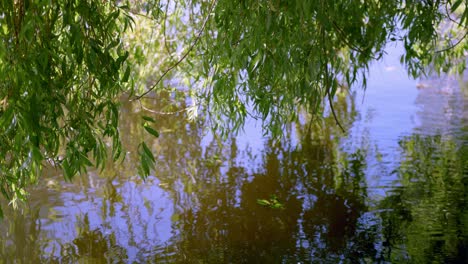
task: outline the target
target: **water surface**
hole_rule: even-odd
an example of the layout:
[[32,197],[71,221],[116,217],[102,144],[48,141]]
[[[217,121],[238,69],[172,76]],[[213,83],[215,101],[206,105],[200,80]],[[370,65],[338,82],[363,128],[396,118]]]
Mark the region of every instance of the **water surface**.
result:
[[[348,129],[343,134],[328,115],[321,126],[310,124],[304,114],[300,122],[291,125],[279,143],[264,136],[255,120],[248,120],[244,132],[221,140],[206,129],[207,121],[188,122],[183,112],[170,115],[154,115],[161,135],[159,139],[150,138],[142,129],[140,117],[143,113],[138,104],[122,103],[121,130],[128,157],[121,163],[107,166],[103,172],[91,171],[75,179],[72,183],[65,182],[61,173],[53,168],[47,168],[39,184],[30,189],[30,201],[18,211],[8,210],[1,226],[0,257],[4,262],[31,263],[47,262],[78,263],[329,263],[468,263],[468,127],[468,97],[466,93],[467,82],[453,77],[428,78],[423,80],[410,80],[399,65],[396,50],[389,49],[387,59],[372,66],[367,90],[335,99],[338,117]],[[144,183],[137,174],[135,153],[140,140],[145,140],[157,157],[156,170]],[[145,99],[144,104],[149,108],[164,111],[175,95],[160,93],[153,99]],[[184,99],[170,110],[186,107]]]

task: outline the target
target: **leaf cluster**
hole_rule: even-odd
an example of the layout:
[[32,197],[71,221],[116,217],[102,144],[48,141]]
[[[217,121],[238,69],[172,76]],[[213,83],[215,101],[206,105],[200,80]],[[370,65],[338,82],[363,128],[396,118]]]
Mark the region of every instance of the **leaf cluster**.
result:
[[[195,103],[190,109],[194,114],[203,109],[220,133],[241,129],[248,115],[263,120],[265,131],[279,137],[287,124],[299,120],[299,113],[308,112],[312,118],[322,118],[326,99],[336,120],[333,107],[335,95],[356,85],[366,86],[366,74],[370,64],[384,55],[386,44],[402,42],[406,51],[401,60],[414,77],[424,74],[429,67],[436,71],[464,71],[466,62],[468,11],[464,0],[402,0],[380,1],[344,0],[338,1],[316,0],[269,0],[249,1],[241,0],[103,1],[81,0],[5,0],[0,3],[0,133],[0,190],[7,199],[13,201],[24,197],[27,184],[35,181],[43,166],[49,163],[61,168],[67,180],[93,166],[103,168],[108,155],[108,146],[112,147],[112,159],[117,160],[121,155],[122,149],[119,132],[119,100],[123,92],[146,94],[158,86],[165,87],[164,78],[179,78]],[[141,158],[140,175],[147,177],[156,162],[152,152],[144,142],[137,148]],[[155,120],[145,120],[144,129],[156,138],[159,134],[151,125]],[[171,70],[184,74],[168,75]]]
[[465,61],[468,42],[465,38],[468,13],[460,1],[376,1],[347,0],[339,1],[313,0],[290,1],[274,0],[250,1],[236,1],[218,0],[213,13],[204,16],[211,16],[210,25],[198,53],[204,62],[201,71],[208,84],[201,87],[198,95],[206,105],[208,112],[219,126],[229,130],[241,127],[247,115],[263,120],[265,129],[275,135],[280,135],[286,123],[297,120],[299,110],[303,109],[319,118],[323,115],[324,101],[332,102],[335,95],[340,91],[356,85],[366,87],[366,76],[370,63],[385,56],[385,46],[398,42],[402,43],[406,51],[401,60],[407,67],[409,73],[415,78],[425,74],[432,69],[438,72],[454,70],[461,72],[465,69]]
[[0,120],[0,189],[6,198],[13,201],[18,198],[24,198],[26,184],[35,181],[46,162],[62,168],[66,179],[70,180],[78,173],[86,171],[86,167],[93,165],[102,168],[107,156],[106,137],[113,146],[113,159],[120,157],[121,148],[118,127],[118,97],[122,92],[129,77],[129,67],[125,68],[125,62],[128,56],[121,43],[121,34],[132,24],[126,8],[107,1],[86,1],[62,0],[52,1],[30,0],[8,0],[0,3]]

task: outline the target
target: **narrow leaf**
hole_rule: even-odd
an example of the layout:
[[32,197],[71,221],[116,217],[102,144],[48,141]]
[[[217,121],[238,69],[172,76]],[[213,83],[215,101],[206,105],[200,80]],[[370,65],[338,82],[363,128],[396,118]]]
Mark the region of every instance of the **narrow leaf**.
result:
[[451,7],[451,11],[452,13],[456,11],[457,8],[461,5],[462,1],[463,0],[456,0]]
[[144,125],[144,127],[148,133],[149,133],[156,137],[159,137],[159,132],[158,132],[152,128],[147,125]]
[[123,84],[124,83],[128,82],[128,81],[130,74],[130,68],[128,65],[125,71],[124,75],[122,79]]
[[150,159],[154,164],[155,160],[155,159],[152,152],[148,147],[145,142],[142,142],[142,146],[145,153],[148,158],[150,158]]
[[149,122],[153,122],[152,123],[156,122],[154,119],[148,116],[142,116],[143,119]]

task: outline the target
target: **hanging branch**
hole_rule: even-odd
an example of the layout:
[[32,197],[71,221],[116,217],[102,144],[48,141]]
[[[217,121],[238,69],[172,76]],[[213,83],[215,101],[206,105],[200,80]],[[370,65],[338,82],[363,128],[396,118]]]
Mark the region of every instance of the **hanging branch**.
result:
[[140,95],[135,97],[136,98],[132,100],[138,100],[140,99],[149,93],[154,90],[161,81],[169,72],[175,68],[187,57],[194,47],[198,42],[206,26],[212,11],[217,0],[213,0],[210,7],[208,14],[202,26],[195,39],[188,49],[178,61],[164,71],[162,75],[157,79],[156,83],[152,86],[146,91]]
[[[169,0],[167,4],[166,3],[166,7],[164,15],[164,21],[163,24],[162,22],[163,28],[164,46],[169,55],[171,59],[175,59],[174,58],[171,51],[169,50],[169,46],[167,40],[167,32],[166,34],[167,26],[167,17],[170,1],[171,0]],[[174,10],[178,9],[177,8],[178,2],[175,2],[175,5]]]
[[460,44],[467,36],[468,35],[468,31],[466,31],[462,37],[454,44],[450,43],[453,45],[447,47],[440,50],[435,50],[434,53],[440,53],[448,51],[454,48]]
[[331,99],[331,95],[330,95],[329,91],[327,91],[328,99],[330,105],[331,111],[335,120],[336,124],[339,126],[343,133],[345,133],[345,130],[339,121],[335,112],[333,105],[333,103]]
[[[330,92],[329,74],[328,67],[328,62],[323,60],[322,58],[322,54],[327,54],[327,52],[325,49],[326,45],[325,36],[325,30],[322,24],[320,27],[320,31],[322,39],[322,48],[323,50],[321,56],[320,54],[321,59],[322,67],[324,67],[325,73],[325,78],[324,82],[326,93],[332,114],[336,123],[342,131],[345,134],[345,130],[339,121],[335,112]],[[322,5],[323,10],[325,10],[323,7],[323,2]]]

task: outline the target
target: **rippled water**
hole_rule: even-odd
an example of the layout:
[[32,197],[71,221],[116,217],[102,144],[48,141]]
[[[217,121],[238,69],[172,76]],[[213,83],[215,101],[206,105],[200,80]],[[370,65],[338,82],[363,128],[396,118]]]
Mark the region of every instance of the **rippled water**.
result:
[[[310,125],[305,114],[286,131],[283,141],[275,142],[263,136],[259,125],[250,119],[243,133],[221,140],[205,129],[207,121],[187,122],[183,113],[155,116],[161,137],[155,140],[147,136],[141,128],[141,112],[138,105],[123,104],[121,132],[128,152],[126,160],[101,172],[91,171],[67,184],[60,172],[48,167],[38,186],[30,189],[30,202],[17,211],[8,210],[0,228],[0,258],[5,262],[32,263],[46,262],[77,263],[141,263],[430,263],[468,263],[468,107],[467,82],[453,77],[429,78],[422,80],[410,80],[398,63],[396,50],[390,50],[387,59],[372,66],[367,92],[358,91],[352,95],[337,99],[336,106],[340,120],[349,128],[345,134],[340,132],[332,117],[326,117],[322,126]],[[157,157],[156,171],[144,183],[135,171],[137,145],[144,138]],[[161,93],[158,98],[144,101],[148,108],[163,110],[173,95]]]

